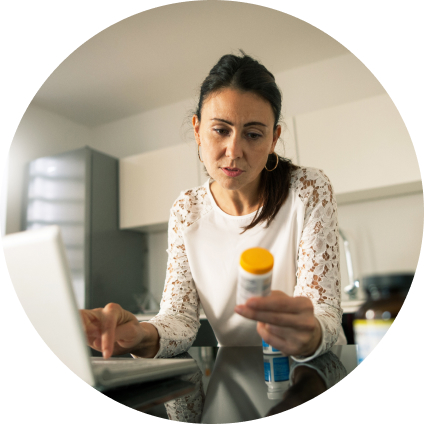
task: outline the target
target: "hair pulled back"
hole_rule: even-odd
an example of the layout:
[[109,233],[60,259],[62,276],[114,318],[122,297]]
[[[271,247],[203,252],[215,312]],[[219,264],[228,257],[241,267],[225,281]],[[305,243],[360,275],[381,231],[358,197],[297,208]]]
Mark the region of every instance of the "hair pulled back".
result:
[[[241,56],[229,54],[222,56],[201,85],[198,104],[195,114],[201,122],[201,113],[203,104],[210,95],[226,88],[231,88],[245,92],[254,93],[270,103],[274,114],[274,130],[277,128],[281,112],[282,96],[273,76],[261,63],[241,51]],[[243,232],[262,222],[266,222],[266,227],[268,227],[287,198],[289,191],[291,172],[298,167],[293,165],[290,160],[279,156],[279,162],[277,168],[270,172],[265,169],[261,172],[259,189],[260,203],[263,207],[257,211],[251,223],[245,227]],[[275,155],[270,154],[266,165],[267,169],[274,169],[277,159]]]

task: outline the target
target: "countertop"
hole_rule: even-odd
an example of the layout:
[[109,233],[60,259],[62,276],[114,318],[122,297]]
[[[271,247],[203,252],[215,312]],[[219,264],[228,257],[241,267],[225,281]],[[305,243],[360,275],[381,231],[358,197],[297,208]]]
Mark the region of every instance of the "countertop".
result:
[[[165,403],[162,412],[156,408],[146,413],[165,418],[167,413],[172,420],[184,422],[200,422],[208,424],[244,422],[280,413],[297,406],[319,395],[339,382],[357,366],[357,345],[335,346],[328,352],[306,363],[297,362],[290,358],[285,359],[280,355],[264,355],[261,347],[193,347],[185,355],[189,355],[195,359],[199,370],[192,374],[180,377],[181,381],[191,384],[193,390],[178,398]],[[279,361],[287,361],[287,374],[280,373],[280,381],[273,384],[265,381],[268,371]],[[145,386],[127,388],[127,396],[133,398],[150,388]],[[125,395],[119,399],[114,399],[125,404]]]

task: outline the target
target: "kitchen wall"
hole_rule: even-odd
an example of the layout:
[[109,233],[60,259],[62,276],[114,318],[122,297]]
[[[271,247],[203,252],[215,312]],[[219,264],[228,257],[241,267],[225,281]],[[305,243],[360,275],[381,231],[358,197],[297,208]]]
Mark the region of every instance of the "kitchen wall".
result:
[[[407,271],[414,272],[417,266],[421,247],[423,232],[423,197],[422,193],[401,196],[397,196],[347,204],[338,205],[339,226],[345,233],[349,241],[356,277],[360,277],[377,273],[383,273]],[[346,282],[348,277],[343,246],[342,247],[341,267],[342,279],[342,285]],[[363,292],[360,297],[365,297]],[[348,298],[344,295],[344,300]]]
[[[275,74],[276,82],[282,90],[283,98],[283,108],[282,113],[284,117],[289,117],[342,104],[385,93],[383,88],[363,64],[350,54],[346,54],[280,73]],[[196,108],[197,92],[193,91],[192,95],[185,100],[93,128],[92,135],[92,146],[118,157],[122,157],[170,146],[176,144],[193,140],[191,125],[192,111]]]
[[[59,115],[43,109],[33,104],[29,106],[20,123],[11,146],[7,203],[6,233],[20,231],[23,182],[26,163],[35,158],[62,152],[87,145],[103,152],[119,158],[162,148],[185,142],[189,143],[193,141],[190,125],[192,112],[196,107],[197,87],[193,87],[193,92],[188,94],[187,99],[103,125],[91,128],[73,122]],[[350,54],[346,54],[274,75],[283,92],[283,116],[289,117],[384,93],[383,88],[362,63]]]
[[2,172],[4,174],[0,188],[0,214],[1,236],[4,236],[6,233],[6,224],[7,202],[7,195],[8,173],[8,163],[7,160],[4,168]]
[[149,279],[148,283],[150,292],[157,301],[161,299],[165,281],[167,261],[167,254],[166,250],[168,246],[167,243],[167,230],[156,232],[148,234],[149,257],[148,259]]
[[25,113],[17,130],[9,151],[9,163],[6,216],[6,233],[13,233],[21,230],[23,189],[27,164],[32,160],[41,157],[56,154],[85,146],[91,144],[91,130],[85,126],[77,124],[61,116],[31,104]]
[[[356,278],[376,273],[397,272],[405,271],[414,272],[417,266],[421,247],[423,230],[423,194],[414,194],[339,205],[338,209],[339,225],[346,235],[349,241],[353,264]],[[155,298],[160,300],[165,280],[167,257],[167,230],[149,234],[149,283],[150,289]],[[347,285],[348,277],[344,248],[341,240],[341,267],[342,285]],[[348,296],[343,293],[342,300],[348,300]],[[365,294],[361,291],[360,298],[365,298]]]
[[[107,124],[91,128],[76,124],[60,116],[30,104],[11,146],[7,214],[7,233],[20,230],[23,173],[26,163],[35,158],[77,148],[86,145],[116,157],[121,158],[182,143],[194,143],[190,126],[191,113],[195,107],[196,91],[187,99]],[[351,240],[353,257],[358,274],[415,269],[421,244],[423,217],[422,194],[417,194],[339,205],[339,223]],[[353,55],[347,54],[275,75],[278,83],[283,91],[283,113],[289,120],[297,115],[384,94],[383,88],[362,64]],[[165,278],[167,254],[167,234],[164,230],[149,234],[149,285],[154,296],[160,300]],[[343,280],[347,281],[346,265],[342,256],[341,267]]]
[[92,133],[92,143],[93,147],[112,155],[121,158],[149,151],[160,149],[192,140],[191,135],[192,132],[190,127],[191,119],[191,110],[195,108],[194,95],[193,98],[189,98],[179,102],[171,104],[139,114],[93,128]]

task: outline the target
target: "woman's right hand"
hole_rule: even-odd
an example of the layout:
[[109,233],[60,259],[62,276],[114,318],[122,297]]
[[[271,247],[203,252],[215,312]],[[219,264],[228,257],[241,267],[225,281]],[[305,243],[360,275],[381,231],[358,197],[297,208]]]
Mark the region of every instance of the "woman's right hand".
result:
[[89,346],[98,351],[102,352],[104,358],[108,358],[114,355],[121,355],[127,353],[133,353],[139,356],[154,357],[157,351],[159,344],[159,337],[156,329],[153,325],[146,323],[140,323],[136,317],[131,313],[125,310],[118,304],[110,303],[103,308],[80,311],[85,332],[86,333]]

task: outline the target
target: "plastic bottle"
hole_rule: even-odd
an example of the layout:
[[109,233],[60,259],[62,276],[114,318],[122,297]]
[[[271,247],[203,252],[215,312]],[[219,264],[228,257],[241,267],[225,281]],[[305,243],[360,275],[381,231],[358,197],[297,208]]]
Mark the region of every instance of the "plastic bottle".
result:
[[281,399],[283,393],[287,388],[287,381],[289,380],[290,370],[289,358],[280,354],[275,355],[263,354],[264,368],[264,372],[265,382],[268,388],[267,395],[269,399]]
[[283,353],[279,350],[268,344],[263,340],[262,341],[263,353],[266,354],[274,355],[277,354],[281,354]]
[[375,347],[387,332],[400,310],[402,306],[415,274],[390,274],[365,277],[362,281],[367,294],[367,300],[356,313],[353,323],[355,342],[358,346],[358,363],[361,363],[365,358]]
[[257,247],[245,250],[242,254],[240,258],[237,293],[237,304],[243,304],[250,298],[256,296],[266,296],[270,294],[271,288],[272,273],[274,261],[272,254],[267,249]]

